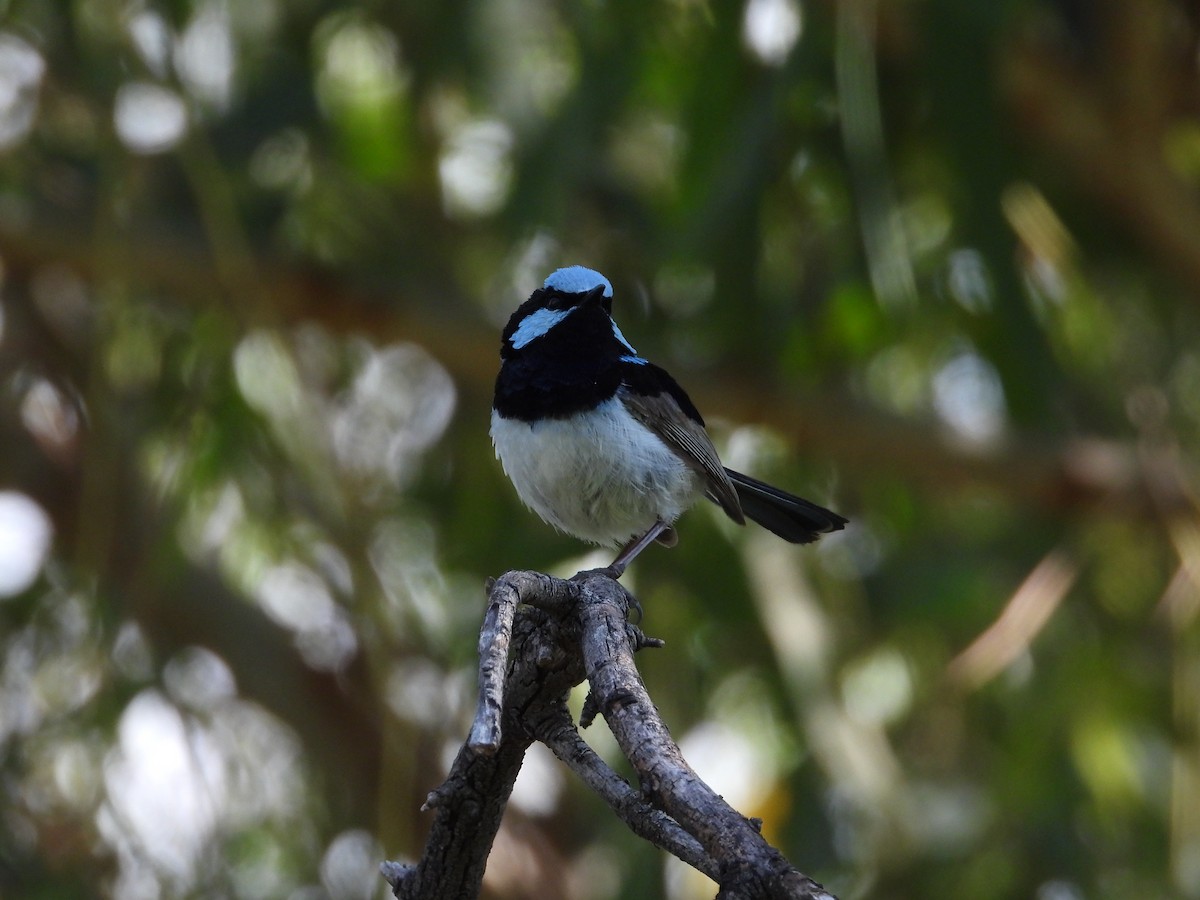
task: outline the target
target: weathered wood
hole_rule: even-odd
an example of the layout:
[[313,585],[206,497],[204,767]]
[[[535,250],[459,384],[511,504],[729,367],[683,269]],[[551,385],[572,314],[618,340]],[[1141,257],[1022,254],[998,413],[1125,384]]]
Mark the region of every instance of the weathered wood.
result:
[[[764,840],[756,824],[727,805],[687,764],[650,699],[632,656],[641,647],[659,645],[627,621],[637,601],[603,569],[579,574],[569,581],[531,572],[509,572],[489,586],[489,605],[480,636],[480,694],[475,720],[445,782],[430,794],[425,806],[436,814],[422,859],[415,866],[386,862],[380,868],[397,898],[415,900],[469,900],[479,895],[488,854],[527,747],[540,739],[615,811],[632,831],[710,876],[721,886],[718,897],[733,900],[837,900],[818,883],[792,867],[783,855]],[[641,782],[636,790],[595,755],[579,735],[566,706],[568,691],[587,677],[591,688],[590,706],[601,712]]]

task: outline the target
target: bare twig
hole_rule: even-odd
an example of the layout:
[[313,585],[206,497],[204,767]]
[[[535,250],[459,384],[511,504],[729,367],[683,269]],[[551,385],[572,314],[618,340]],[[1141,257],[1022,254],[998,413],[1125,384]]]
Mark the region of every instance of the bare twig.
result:
[[781,854],[764,840],[755,824],[727,805],[688,765],[657,713],[634,664],[628,641],[624,639],[625,624],[623,611],[603,579],[595,578],[583,582],[580,609],[583,631],[583,654],[591,688],[617,741],[642,780],[642,788],[647,797],[694,836],[719,865],[720,898],[785,897],[801,900],[832,900],[832,895],[816,882],[794,869]]
[[489,603],[479,638],[478,651],[480,659],[479,674],[479,695],[476,715],[469,734],[468,746],[477,753],[491,754],[499,749],[501,738],[501,712],[503,704],[504,680],[514,615],[519,601],[519,594],[507,584],[493,583],[489,589]]
[[[479,731],[493,729],[500,738],[494,750],[480,751],[469,742],[461,748],[444,783],[429,794],[424,808],[434,810],[434,819],[422,859],[415,865],[384,863],[380,868],[397,898],[412,900],[456,900],[478,897],[486,862],[525,752],[538,729],[540,721],[561,704],[571,687],[584,679],[578,655],[563,653],[561,648],[578,642],[574,624],[531,606],[523,606],[510,617],[502,610],[515,602],[501,595],[509,593],[524,600],[540,584],[552,598],[571,588],[540,581],[547,578],[536,573],[510,573],[494,583],[491,593],[496,614],[489,613],[485,631],[492,630],[495,640],[481,640],[481,648],[506,675],[493,696],[481,697],[481,713],[475,718]],[[510,648],[507,664],[496,648],[507,644]],[[498,703],[499,719],[493,722],[492,704]]]
[[571,721],[567,710],[563,706],[560,720],[547,723],[551,726],[537,737],[590,788],[602,798],[634,833],[675,856],[715,880],[720,876],[718,866],[696,839],[663,812],[650,805],[644,797],[608,766],[582,738]]
[[478,645],[480,659],[479,694],[477,709],[467,744],[475,753],[492,754],[499,748],[502,736],[501,725],[506,669],[514,617],[518,604],[523,601],[546,611],[561,610],[576,600],[577,592],[573,583],[534,572],[513,571],[490,583],[488,588],[489,602]]
[[[423,857],[415,866],[387,862],[380,868],[397,898],[476,898],[486,860],[525,751],[533,740],[541,740],[611,806],[631,830],[707,874],[721,885],[720,898],[791,898],[795,900],[835,900],[820,885],[792,867],[760,834],[758,825],[731,808],[688,767],[649,698],[632,659],[642,646],[659,646],[626,621],[637,601],[603,571],[581,573],[569,582],[532,572],[509,572],[493,583],[480,641],[480,698],[471,736],[458,755],[445,782],[430,794],[425,806],[436,814]],[[635,790],[608,767],[581,739],[564,705],[569,688],[585,679],[585,664],[593,698],[641,780],[642,791]]]

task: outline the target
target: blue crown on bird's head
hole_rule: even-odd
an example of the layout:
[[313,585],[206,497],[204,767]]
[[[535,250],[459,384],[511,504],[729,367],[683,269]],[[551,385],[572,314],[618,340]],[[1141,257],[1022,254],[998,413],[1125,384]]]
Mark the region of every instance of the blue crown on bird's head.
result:
[[612,285],[606,277],[592,269],[579,265],[573,265],[556,270],[546,278],[543,285],[543,289],[550,289],[569,294],[580,294],[587,293],[603,285],[603,297],[611,299],[613,295]]

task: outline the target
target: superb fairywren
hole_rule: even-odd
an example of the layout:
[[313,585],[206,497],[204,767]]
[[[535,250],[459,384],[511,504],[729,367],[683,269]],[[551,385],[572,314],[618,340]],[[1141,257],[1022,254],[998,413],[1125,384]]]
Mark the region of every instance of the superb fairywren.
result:
[[685,392],[667,372],[638,355],[611,317],[613,289],[606,277],[580,265],[557,270],[514,312],[504,330],[491,421],[491,437],[498,457],[523,502],[551,525],[583,540],[612,547],[626,541],[610,569],[618,578],[633,558],[652,542],[675,544],[674,520],[703,496],[714,501],[739,525],[748,517],[789,542],[806,543],[846,525],[847,519],[806,500],[724,467],[705,429],[703,419]]

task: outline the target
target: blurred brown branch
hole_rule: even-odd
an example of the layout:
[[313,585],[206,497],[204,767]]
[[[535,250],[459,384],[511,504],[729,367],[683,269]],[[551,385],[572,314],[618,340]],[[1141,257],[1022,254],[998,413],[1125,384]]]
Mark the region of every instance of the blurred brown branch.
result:
[[[1164,507],[1189,508],[1184,491],[1152,501],[1133,445],[1097,437],[1061,442],[1016,435],[995,451],[979,452],[947,440],[935,427],[883,415],[845,396],[799,394],[765,376],[732,366],[708,373],[690,373],[685,380],[691,393],[711,416],[772,426],[809,454],[837,461],[844,469],[885,477],[896,477],[923,488],[954,491],[971,484],[999,490],[1015,502],[1053,512],[1084,512],[1099,504],[1132,516],[1154,517]],[[267,308],[255,307],[252,298],[238,298],[246,322],[266,325],[312,321],[340,334],[365,333],[380,341],[408,340],[423,345],[453,373],[465,391],[486,403],[498,364],[494,330],[478,320],[463,319],[470,311],[466,302],[454,303],[451,290],[430,299],[421,288],[397,285],[395,290],[351,284],[347,280],[260,261],[258,268]],[[188,244],[159,237],[141,236],[127,247],[128,278],[141,285],[167,291],[189,303],[209,303],[226,294],[207,257]],[[39,221],[17,228],[0,221],[0,250],[10,277],[23,278],[50,264],[65,265],[87,280],[101,277],[102,263],[93,244],[61,223]]]
[[1094,200],[1149,255],[1174,273],[1193,296],[1200,297],[1200,204],[1194,187],[1173,170],[1163,148],[1169,129],[1178,122],[1194,119],[1197,105],[1194,40],[1172,4],[1158,0],[1136,4],[1102,3],[1092,13],[1102,31],[1091,51],[1098,59],[1088,66],[1062,52],[1062,48],[1035,38],[1016,41],[1004,56],[1000,82],[1017,126],[1039,150],[1049,155],[1078,191]]
[[997,675],[1029,648],[1077,580],[1079,567],[1063,550],[1054,550],[1041,560],[1016,590],[994,622],[949,664],[946,674],[951,682],[968,690],[977,689]]

